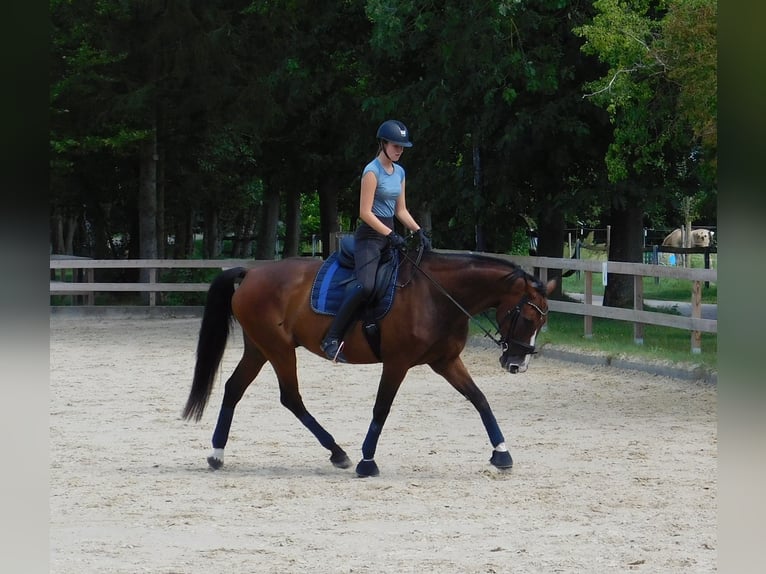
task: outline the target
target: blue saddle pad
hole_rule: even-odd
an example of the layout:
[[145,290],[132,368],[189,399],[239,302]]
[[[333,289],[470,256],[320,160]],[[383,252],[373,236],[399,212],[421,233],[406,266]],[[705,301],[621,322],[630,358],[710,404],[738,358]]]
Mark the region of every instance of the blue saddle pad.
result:
[[[353,278],[353,269],[340,265],[338,259],[338,253],[334,252],[325,261],[320,268],[314,280],[311,291],[310,300],[312,309],[319,314],[332,315],[337,314],[344,297],[346,286]],[[376,320],[382,319],[388,312],[392,306],[398,272],[398,265],[394,265],[390,280],[384,287],[382,296],[378,296],[381,292],[381,286],[376,286],[376,291],[372,298],[372,314]]]

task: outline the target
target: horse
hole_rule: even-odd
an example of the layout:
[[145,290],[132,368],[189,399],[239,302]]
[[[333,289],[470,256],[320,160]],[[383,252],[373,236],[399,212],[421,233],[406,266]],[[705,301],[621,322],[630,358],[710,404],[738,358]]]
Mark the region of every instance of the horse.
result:
[[[514,463],[489,402],[470,375],[460,356],[469,335],[469,322],[478,314],[494,308],[498,340],[485,330],[501,348],[500,367],[512,374],[525,372],[535,351],[535,340],[548,315],[547,297],[555,287],[555,279],[546,284],[507,259],[469,252],[420,251],[415,259],[405,251],[401,257],[391,309],[379,321],[379,354],[369,343],[358,320],[344,337],[344,354],[349,364],[383,363],[370,424],[362,445],[362,457],[355,469],[360,478],[380,475],[374,452],[396,395],[410,367],[426,364],[473,404],[481,418],[493,448],[489,462],[498,469],[510,469]],[[310,292],[323,260],[298,256],[270,262],[249,269],[237,267],[224,270],[210,283],[200,327],[192,386],[181,417],[199,422],[206,407],[233,323],[238,322],[243,332],[244,348],[241,359],[227,380],[207,462],[213,470],[221,468],[236,405],[267,361],[271,364],[278,380],[281,401],[330,453],[330,463],[344,470],[352,465],[347,453],[308,411],[300,395],[295,350],[301,346],[324,359],[320,344],[332,318],[318,313],[310,306]]]
[[[691,241],[689,242],[691,247],[709,247],[713,241],[714,236],[714,232],[707,229],[694,229],[691,233]],[[684,233],[682,229],[678,228],[667,235],[663,240],[662,245],[665,246],[680,248],[687,247],[683,243],[683,237]]]

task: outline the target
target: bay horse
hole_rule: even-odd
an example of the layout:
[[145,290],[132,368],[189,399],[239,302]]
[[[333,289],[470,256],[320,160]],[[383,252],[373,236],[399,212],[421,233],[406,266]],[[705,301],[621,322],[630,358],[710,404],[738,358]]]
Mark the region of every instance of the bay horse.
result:
[[[404,252],[398,275],[409,279],[399,283],[389,312],[379,322],[380,360],[369,344],[358,320],[347,332],[343,349],[348,364],[368,364],[382,362],[382,371],[369,427],[362,445],[362,458],[355,468],[358,477],[378,476],[379,470],[374,458],[378,441],[395,397],[410,367],[426,364],[445,379],[477,409],[493,447],[490,463],[501,470],[512,467],[513,461],[486,397],[474,382],[460,356],[466,344],[472,316],[494,308],[501,366],[510,373],[526,372],[538,333],[547,320],[547,298],[555,286],[555,279],[546,285],[511,261],[481,254],[429,251],[418,255],[417,261]],[[207,460],[212,469],[221,468],[235,407],[267,361],[271,363],[278,380],[281,404],[292,412],[329,452],[331,464],[344,469],[352,465],[346,453],[308,411],[300,396],[295,349],[300,346],[324,358],[319,345],[333,318],[313,311],[309,294],[323,260],[295,256],[249,269],[238,267],[225,270],[210,283],[200,329],[192,387],[181,417],[199,421],[207,404],[234,319],[243,330],[244,350],[241,359],[226,383],[222,402],[212,440],[212,451]]]

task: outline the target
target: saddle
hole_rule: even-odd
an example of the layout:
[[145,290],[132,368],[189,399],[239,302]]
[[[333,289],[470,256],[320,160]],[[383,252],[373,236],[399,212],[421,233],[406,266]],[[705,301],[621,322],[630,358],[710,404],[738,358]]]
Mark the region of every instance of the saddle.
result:
[[[353,236],[346,236],[341,239],[339,249],[328,257],[320,268],[313,282],[310,297],[311,307],[316,313],[334,316],[340,308],[347,285],[354,280],[354,264],[355,242]],[[374,290],[369,300],[361,306],[359,313],[363,322],[363,330],[374,353],[380,360],[380,339],[378,322],[390,311],[394,297],[399,265],[399,253],[393,250],[387,250],[382,253],[377,271]]]

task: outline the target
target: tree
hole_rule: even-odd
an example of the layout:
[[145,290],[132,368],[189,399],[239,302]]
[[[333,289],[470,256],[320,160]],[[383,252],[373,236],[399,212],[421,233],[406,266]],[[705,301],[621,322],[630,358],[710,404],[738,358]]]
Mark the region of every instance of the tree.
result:
[[454,0],[425,6],[408,0],[394,2],[367,1],[367,12],[373,23],[371,39],[369,93],[365,103],[379,121],[394,116],[406,122],[413,135],[415,146],[403,159],[408,168],[408,189],[417,190],[408,199],[419,218],[433,220],[435,244],[456,248],[469,247],[483,250],[495,247],[497,229],[508,230],[509,218],[497,215],[506,225],[489,229],[493,222],[492,213],[514,209],[501,189],[507,188],[508,176],[497,148],[505,133],[517,94],[516,80],[523,65],[523,54],[517,46],[519,33],[514,18],[523,8],[496,1],[473,2]]
[[[582,51],[596,56],[610,67],[602,78],[589,84],[586,96],[607,110],[614,126],[614,135],[605,157],[611,188],[612,240],[610,246],[610,259],[641,262],[641,220],[647,207],[668,193],[668,189],[693,189],[698,171],[691,165],[695,147],[693,134],[683,114],[678,113],[679,90],[663,57],[672,45],[672,37],[663,37],[663,24],[668,4],[673,5],[674,0],[597,0],[594,4],[598,12],[590,23],[580,27],[575,31],[586,39]],[[633,291],[632,280],[610,273],[604,299],[604,305],[627,306],[632,305]]]
[[[53,29],[52,106],[52,179],[56,185],[65,185],[73,180],[66,173],[87,173],[85,165],[95,153],[111,154],[114,159],[102,163],[106,186],[113,195],[102,200],[90,189],[72,195],[75,200],[103,214],[110,213],[109,205],[131,198],[126,209],[134,211],[118,227],[134,246],[130,252],[141,257],[155,257],[165,237],[163,222],[156,215],[165,213],[163,201],[194,186],[163,186],[165,179],[176,182],[183,162],[172,162],[163,170],[158,158],[175,159],[181,147],[187,151],[203,140],[210,112],[225,95],[228,83],[220,80],[228,73],[230,62],[221,46],[233,40],[231,35],[218,32],[232,12],[225,1],[193,7],[189,1],[168,3],[150,0],[132,3],[106,0],[73,3],[54,0],[51,4]],[[117,161],[121,166],[131,161],[140,166],[130,189],[126,189],[114,175]],[[65,205],[54,203],[54,210],[65,210]],[[98,238],[96,245],[106,244],[105,240]]]
[[[529,199],[520,205],[537,223],[538,242],[537,255],[562,258],[566,223],[576,221],[592,204],[602,200],[601,184],[604,180],[603,157],[613,132],[607,115],[602,109],[581,97],[582,84],[598,76],[601,67],[595,58],[583,56],[580,49],[582,42],[573,32],[573,28],[591,18],[592,7],[575,2],[532,3],[517,19],[526,64],[523,71],[504,149],[510,159],[512,191]],[[549,279],[560,275],[560,270],[549,270]],[[562,288],[559,282],[553,296],[559,296]]]
[[105,231],[118,232],[108,221],[110,215],[114,217],[130,209],[125,196],[137,190],[127,158],[137,155],[139,143],[148,136],[148,132],[125,118],[112,113],[120,81],[115,71],[127,58],[123,51],[113,49],[107,42],[110,27],[128,17],[117,3],[86,1],[76,3],[51,0],[51,80],[50,84],[51,184],[54,190],[51,203],[51,217],[57,230],[54,248],[57,252],[75,253],[100,257],[111,240]]
[[669,4],[667,13],[662,22],[662,36],[658,39],[656,47],[658,57],[666,64],[668,79],[678,85],[678,113],[689,125],[703,155],[699,162],[706,163],[707,176],[714,180],[717,163],[717,0],[675,0]]
[[591,16],[590,7],[574,2],[471,2],[456,0],[426,7],[407,0],[395,2],[367,2],[367,9],[374,24],[370,67],[377,71],[368,103],[382,118],[392,111],[409,120],[416,147],[403,161],[414,168],[408,173],[408,184],[418,191],[411,197],[416,207],[423,205],[433,212],[437,245],[495,251],[511,250],[523,221],[519,214],[531,215],[542,222],[543,234],[540,244],[549,256],[562,255],[565,219],[573,217],[579,205],[590,201],[611,130],[605,112],[581,97],[581,83],[596,76],[597,59],[582,56],[580,42],[571,29]]
[[[285,238],[284,255],[299,253],[304,197],[318,210],[325,257],[334,232],[356,221],[360,169],[375,152],[374,132],[380,122],[393,116],[406,122],[416,145],[405,157],[410,207],[424,226],[432,225],[436,246],[507,252],[515,247],[526,214],[539,222],[540,253],[557,256],[563,248],[563,226],[584,210],[612,217],[614,249],[628,223],[616,224],[627,206],[648,210],[661,201],[697,197],[704,206],[715,196],[715,145],[706,116],[716,92],[701,87],[714,65],[714,9],[705,11],[706,25],[693,21],[704,0],[662,2],[601,0],[595,4],[566,1],[449,0],[439,4],[397,0],[311,2],[307,0],[179,2],[91,0],[75,3],[52,0],[51,118],[52,238],[63,248],[88,250],[87,254],[164,254],[166,236],[174,236],[173,256],[192,256],[194,228],[204,229],[206,257],[218,256],[224,237],[233,236],[233,254],[249,253],[253,236],[257,256],[272,257],[277,236]],[[639,257],[640,237],[625,239],[625,257]]]
[[683,166],[684,170],[692,172],[688,178],[693,183],[674,195],[673,213],[682,214],[689,211],[709,225],[715,223],[717,194],[717,0],[676,0],[668,5],[668,11],[662,22],[662,35],[655,44],[658,56],[667,66],[669,81],[676,83],[678,87],[677,113],[688,125],[692,133],[692,153]]

